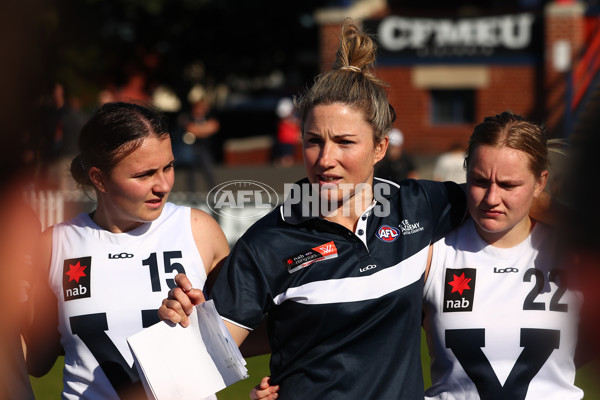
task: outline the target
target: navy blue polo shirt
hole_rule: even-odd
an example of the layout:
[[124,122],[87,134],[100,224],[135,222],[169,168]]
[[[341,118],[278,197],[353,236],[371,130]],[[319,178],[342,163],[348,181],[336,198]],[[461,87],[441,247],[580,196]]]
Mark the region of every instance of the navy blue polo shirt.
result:
[[385,189],[359,219],[355,233],[340,225],[319,218],[302,215],[302,202],[295,204],[286,203],[258,221],[238,240],[218,277],[210,295],[222,317],[242,327],[254,329],[266,316],[272,353],[270,364],[272,384],[280,384],[280,399],[326,398],[331,399],[424,399],[420,355],[420,337],[424,276],[429,244],[441,238],[462,221],[466,208],[464,191],[455,183],[407,180],[399,184],[377,179],[374,186]]

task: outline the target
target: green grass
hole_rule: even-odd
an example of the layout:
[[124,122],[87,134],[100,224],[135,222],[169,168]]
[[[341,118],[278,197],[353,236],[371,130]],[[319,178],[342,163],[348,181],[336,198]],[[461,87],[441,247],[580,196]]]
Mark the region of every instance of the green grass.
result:
[[[250,378],[240,381],[235,384],[228,387],[217,394],[218,400],[231,400],[248,399],[251,389],[261,381],[262,377],[269,375],[269,354],[264,356],[252,357],[247,359]],[[53,400],[60,399],[62,388],[62,369],[64,365],[64,357],[60,357],[48,374],[41,378],[30,377],[36,400]]]
[[60,357],[55,364],[49,373],[40,378],[29,377],[33,388],[36,400],[53,400],[60,399],[60,395],[62,390],[62,375],[63,377],[62,369],[64,365],[64,357]]
[[[252,388],[259,383],[263,376],[269,376],[269,355],[247,358],[249,373],[250,377],[235,384],[225,389],[217,394],[218,400],[232,400],[249,399],[249,393]],[[62,370],[64,359],[61,357],[56,363],[51,371],[45,376],[41,378],[31,378],[36,400],[52,400],[59,399],[62,387]],[[600,362],[592,364],[588,364],[577,371],[576,385],[584,390],[586,399],[600,399],[600,382],[598,378],[600,370]],[[429,363],[429,358],[425,341],[426,340],[422,340],[421,348],[425,386],[429,386],[431,382],[428,369]]]
[[252,388],[257,385],[264,376],[270,376],[269,367],[269,359],[270,355],[264,355],[255,357],[247,358],[247,366],[250,377],[244,380],[238,382],[217,393],[218,400],[230,400],[249,399],[249,394]]

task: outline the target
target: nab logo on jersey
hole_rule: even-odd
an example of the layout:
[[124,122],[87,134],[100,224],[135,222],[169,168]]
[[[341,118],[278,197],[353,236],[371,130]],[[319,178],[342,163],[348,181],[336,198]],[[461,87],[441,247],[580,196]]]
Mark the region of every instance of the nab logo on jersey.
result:
[[443,312],[455,312],[472,311],[473,306],[476,278],[476,269],[471,268],[453,269],[446,269],[444,289]]
[[394,242],[398,237],[400,232],[397,228],[388,226],[384,225],[380,227],[379,228],[376,235],[379,239],[385,242]]
[[283,262],[289,273],[293,273],[310,265],[316,262],[324,261],[338,256],[338,250],[333,240],[313,248],[293,255],[285,258]]
[[65,301],[89,297],[91,296],[91,288],[90,284],[91,276],[91,257],[84,257],[64,260],[63,269],[63,292]]

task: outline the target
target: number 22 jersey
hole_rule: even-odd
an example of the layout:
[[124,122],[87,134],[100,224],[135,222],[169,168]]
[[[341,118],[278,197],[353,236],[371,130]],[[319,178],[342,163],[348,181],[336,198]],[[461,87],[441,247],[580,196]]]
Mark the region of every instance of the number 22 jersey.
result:
[[537,223],[528,237],[513,248],[497,248],[486,243],[476,232],[474,220],[469,219],[459,228],[434,244],[432,264],[424,291],[424,327],[426,331],[431,359],[432,386],[426,390],[426,399],[461,399],[562,400],[581,399],[584,393],[574,385],[575,366],[573,361],[576,345],[578,311],[581,303],[580,294],[567,289],[568,270],[559,268],[556,256],[556,237],[547,226]]
[[49,283],[58,300],[60,334],[65,356],[63,399],[111,399],[144,393],[125,338],[159,321],[157,311],[170,288],[176,287],[173,278],[180,272],[185,272],[195,288],[204,286],[206,273],[192,234],[190,208],[166,203],[160,217],[129,232],[115,234],[101,228],[94,223],[88,214],[82,214],[67,222],[53,226],[52,255],[49,277]]

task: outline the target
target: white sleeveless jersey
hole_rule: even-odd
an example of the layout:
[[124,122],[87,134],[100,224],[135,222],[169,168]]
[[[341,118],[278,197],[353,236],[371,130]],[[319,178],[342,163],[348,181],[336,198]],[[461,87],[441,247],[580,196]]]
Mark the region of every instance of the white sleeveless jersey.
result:
[[548,227],[538,222],[527,239],[511,249],[497,248],[489,245],[477,234],[473,220],[469,219],[458,229],[434,244],[432,266],[424,289],[424,327],[427,333],[431,362],[432,385],[426,392],[425,399],[450,399],[518,400],[527,399],[560,400],[581,399],[584,393],[574,385],[575,369],[574,362],[578,317],[581,300],[580,294],[566,289],[569,271],[559,268],[556,258],[556,238]]
[[[146,327],[158,322],[157,310],[170,289],[175,286],[173,278],[180,272],[186,273],[195,288],[202,288],[206,280],[206,273],[192,234],[190,208],[167,203],[158,219],[126,233],[115,234],[98,227],[87,214],[82,214],[67,222],[56,225],[53,230],[52,249],[49,283],[58,300],[60,334],[65,356],[63,399],[105,399],[126,398],[126,392],[133,390],[143,391],[126,338]],[[157,347],[171,344],[157,343]]]

